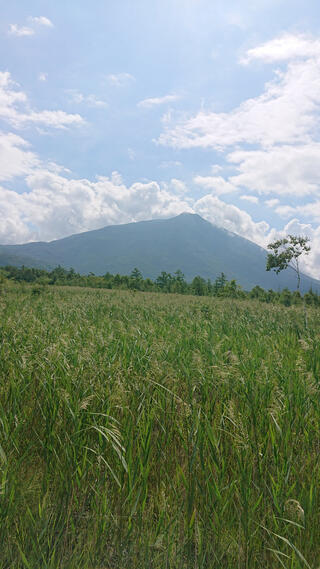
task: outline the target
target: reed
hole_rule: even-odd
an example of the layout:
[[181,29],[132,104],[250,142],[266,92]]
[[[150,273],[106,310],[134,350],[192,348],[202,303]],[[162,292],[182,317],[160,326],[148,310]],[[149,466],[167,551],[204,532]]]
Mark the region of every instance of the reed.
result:
[[34,295],[31,287],[10,286],[0,299],[0,569],[191,569],[220,568],[233,569],[318,568],[320,564],[320,399],[320,331],[317,311],[309,307],[307,330],[302,307],[284,307],[243,301],[116,291],[52,287]]

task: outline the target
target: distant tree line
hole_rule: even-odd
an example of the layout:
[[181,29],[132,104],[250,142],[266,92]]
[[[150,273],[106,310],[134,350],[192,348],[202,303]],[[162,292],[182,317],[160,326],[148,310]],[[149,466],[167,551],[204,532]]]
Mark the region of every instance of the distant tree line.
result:
[[201,296],[209,296],[244,299],[254,299],[267,303],[280,303],[286,306],[297,305],[304,301],[307,305],[320,306],[320,296],[311,289],[303,297],[298,290],[292,292],[287,288],[277,292],[271,289],[265,290],[257,284],[251,291],[245,291],[234,279],[228,280],[223,272],[213,281],[197,276],[188,284],[183,273],[179,270],[172,274],[164,271],[154,280],[148,278],[144,279],[139,269],[135,267],[130,275],[112,274],[108,272],[103,276],[98,276],[93,273],[86,275],[81,275],[72,268],[68,270],[60,266],[51,271],[35,268],[8,266],[0,268],[0,284],[6,281],[13,281],[17,283],[28,283],[34,285],[34,294],[40,293],[46,285],[75,286],[137,291],[170,293]]

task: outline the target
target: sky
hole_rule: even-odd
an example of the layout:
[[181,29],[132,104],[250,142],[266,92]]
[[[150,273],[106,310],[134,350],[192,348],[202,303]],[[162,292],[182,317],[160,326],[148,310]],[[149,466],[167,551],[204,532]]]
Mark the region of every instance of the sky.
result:
[[176,216],[183,212],[193,212],[264,247],[273,240],[289,234],[307,235],[311,240],[311,253],[303,259],[303,270],[320,280],[320,7],[317,0],[130,0],[57,1],[37,0],[4,2],[0,0],[1,13],[0,30],[0,244],[10,244],[51,240],[109,225]]

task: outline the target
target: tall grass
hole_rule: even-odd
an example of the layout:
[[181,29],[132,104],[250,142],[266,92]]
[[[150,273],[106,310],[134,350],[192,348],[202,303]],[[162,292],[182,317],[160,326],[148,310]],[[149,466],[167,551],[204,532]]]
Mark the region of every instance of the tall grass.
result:
[[320,564],[320,402],[319,398],[320,334],[318,313],[309,308],[307,331],[302,309],[216,299],[119,292],[54,288],[33,296],[31,288],[12,287],[0,299],[0,569],[160,569],[215,568],[238,569],[318,568]]

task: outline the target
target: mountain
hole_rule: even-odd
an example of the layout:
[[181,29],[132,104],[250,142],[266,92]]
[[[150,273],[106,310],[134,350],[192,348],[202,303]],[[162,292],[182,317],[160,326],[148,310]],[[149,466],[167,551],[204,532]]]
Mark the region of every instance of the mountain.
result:
[[[90,272],[101,275],[107,272],[114,273],[129,274],[135,266],[140,269],[144,277],[156,278],[163,271],[172,273],[180,268],[189,282],[196,275],[213,279],[223,271],[229,281],[234,278],[247,290],[258,284],[266,289],[272,288],[276,290],[287,287],[293,291],[296,287],[296,274],[289,268],[278,275],[265,271],[267,251],[250,241],[226,230],[215,226],[196,214],[185,213],[173,218],[164,220],[155,220],[105,227],[101,229],[82,233],[50,242],[37,242],[20,245],[0,245],[0,265],[8,264],[8,258],[12,259],[10,264],[32,266],[54,267],[59,264],[66,268],[73,268],[84,275]],[[320,282],[302,274],[301,285],[302,291],[307,291],[311,287],[320,293]]]

